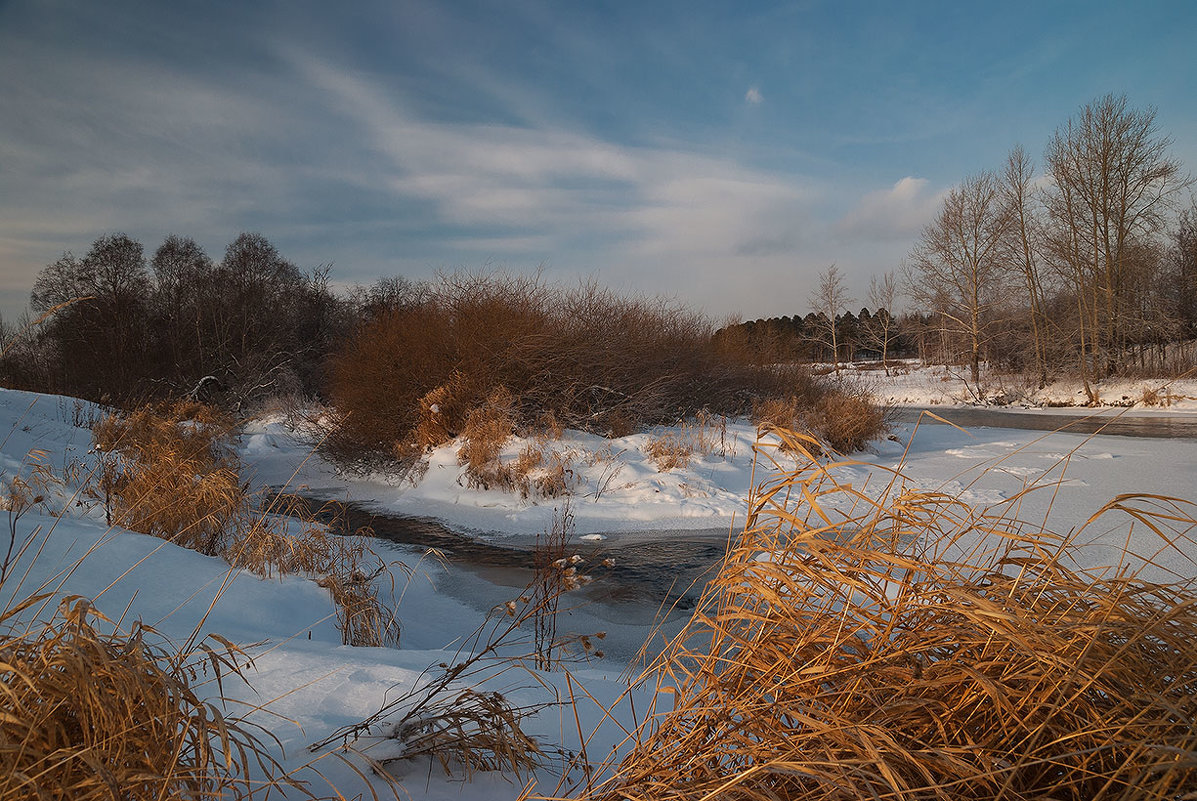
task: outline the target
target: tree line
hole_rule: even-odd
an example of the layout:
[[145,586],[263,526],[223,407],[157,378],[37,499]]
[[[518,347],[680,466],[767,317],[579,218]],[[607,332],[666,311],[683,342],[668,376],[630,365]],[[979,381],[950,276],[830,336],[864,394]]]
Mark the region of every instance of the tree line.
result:
[[[1022,146],[1015,146],[1000,169],[980,171],[951,189],[900,268],[873,278],[867,295],[874,314],[848,312],[853,300],[834,265],[821,274],[810,292],[811,314],[741,323],[724,329],[719,335],[749,341],[766,359],[838,362],[844,359],[908,356],[966,367],[973,384],[980,382],[981,363],[1032,374],[1041,386],[1063,371],[1079,376],[1092,399],[1094,381],[1131,370],[1178,373],[1197,365],[1197,201],[1182,209],[1191,180],[1168,151],[1173,140],[1159,131],[1154,109],[1131,109],[1126,98],[1108,95],[1088,104],[1056,131],[1046,147],[1042,174]],[[910,301],[911,310],[897,317],[891,313],[901,296]]]
[[1124,96],[1107,95],[1089,103],[1055,132],[1045,149],[1042,175],[1021,145],[1012,149],[1003,166],[969,176],[949,192],[935,218],[923,231],[904,267],[905,287],[916,308],[941,332],[943,347],[952,349],[977,383],[982,360],[1034,373],[1041,386],[1061,370],[1077,374],[1092,399],[1094,381],[1135,369],[1168,370],[1192,362],[1191,341],[1197,334],[1197,235],[1197,206],[1180,210],[1192,181],[1169,151],[1173,140],[1159,131],[1154,109],[1133,109]]
[[327,266],[306,273],[282,257],[273,244],[259,233],[243,233],[227,246],[223,258],[215,261],[192,239],[171,234],[148,259],[142,244],[123,234],[104,235],[81,257],[69,252],[41,271],[32,289],[30,307],[37,320],[26,319],[5,329],[6,350],[0,362],[0,378],[5,386],[72,395],[98,401],[121,404],[188,395],[237,405],[275,394],[316,392],[322,383],[323,362],[333,344],[353,324],[350,304],[330,289]]

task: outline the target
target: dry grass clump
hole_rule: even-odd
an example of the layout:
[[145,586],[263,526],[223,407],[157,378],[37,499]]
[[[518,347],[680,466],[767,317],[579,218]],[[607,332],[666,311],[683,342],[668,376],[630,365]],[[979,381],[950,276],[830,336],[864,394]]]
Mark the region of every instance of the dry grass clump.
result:
[[366,537],[332,535],[301,500],[282,496],[268,499],[248,490],[241,478],[241,465],[228,442],[233,423],[210,407],[190,402],[161,407],[147,406],[123,416],[111,415],[100,420],[92,431],[97,450],[108,455],[91,494],[104,497],[110,524],[166,539],[178,545],[227,560],[231,565],[265,577],[287,574],[309,575],[329,591],[337,610],[338,626],[345,644],[361,646],[398,645],[399,623],[395,610],[383,602],[378,580],[393,579],[390,568],[402,563],[385,563],[369,546]]
[[656,465],[659,472],[667,472],[674,469],[684,469],[688,467],[694,452],[693,444],[683,435],[671,432],[667,432],[659,436],[651,437],[646,444],[645,453]]
[[551,416],[544,422],[548,428],[523,447],[515,459],[502,460],[503,447],[515,433],[516,416],[514,396],[503,387],[498,387],[483,404],[471,411],[461,433],[461,443],[458,449],[458,463],[465,466],[464,477],[469,488],[487,490],[496,489],[516,493],[525,499],[532,497],[549,498],[567,494],[570,490],[573,477],[570,454],[550,447],[549,442],[555,432],[560,432]]
[[840,453],[848,453],[860,450],[883,433],[886,427],[884,410],[876,405],[865,390],[847,385],[832,385],[816,391],[809,387],[800,388],[800,394],[790,394],[766,398],[755,404],[752,416],[759,427],[808,432],[822,443],[822,449]]
[[677,431],[669,431],[649,438],[644,451],[656,465],[659,472],[686,468],[696,453],[702,456],[718,456],[722,458],[735,453],[736,442],[728,436],[726,416],[713,414],[706,410],[700,410],[694,416],[681,421]]
[[1142,391],[1139,402],[1141,406],[1167,408],[1172,406],[1178,400],[1182,397],[1174,393],[1170,385],[1155,387],[1145,387]]
[[[659,686],[677,687],[677,708],[648,721],[614,777],[589,794],[602,799],[1074,799],[1172,799],[1197,797],[1197,588],[1192,581],[1154,584],[1138,570],[1165,551],[1182,554],[1193,549],[1194,506],[1179,500],[1147,495],[1118,497],[1073,534],[1062,537],[1010,518],[1009,507],[977,510],[952,497],[911,488],[896,474],[878,501],[834,480],[832,469],[814,460],[815,439],[774,431],[791,452],[807,456],[805,466],[754,491],[745,527],[687,627],[652,669]],[[1126,512],[1136,532],[1158,534],[1160,547],[1138,557],[1124,553],[1118,564],[1101,570],[1082,569],[1086,530],[1112,512]]]
[[26,610],[50,602],[50,596],[35,595],[0,616],[0,790],[0,798],[75,801],[122,799],[213,799],[258,797],[284,782],[311,796],[288,779],[276,779],[283,773],[266,746],[241,720],[226,717],[220,708],[202,699],[199,689],[209,682],[238,677],[248,658],[227,640],[188,654],[167,649],[157,631],[137,623],[127,635],[101,632],[112,625],[83,598],[66,598],[48,623],[17,623]]
[[522,722],[539,709],[513,706],[503,694],[498,692],[481,692],[466,687],[455,695],[439,697],[425,708],[420,715],[407,720],[394,728],[392,737],[403,743],[403,760],[431,757],[437,760],[447,776],[459,770],[467,777],[478,771],[510,771],[518,775],[532,770],[538,766],[543,756],[537,742],[523,731]]
[[466,476],[470,487],[486,489],[496,485],[509,487],[512,482],[511,472],[500,460],[502,448],[514,432],[514,397],[503,387],[498,387],[483,404],[470,411],[461,434],[462,443],[458,451],[458,462],[466,467]]
[[111,524],[157,536],[208,555],[217,555],[225,549],[231,521],[243,510],[244,496],[233,453],[225,442],[233,423],[214,408],[190,402],[180,402],[170,406],[145,406],[126,415],[109,415],[100,420],[92,432],[96,450],[115,458],[106,459],[99,485]]

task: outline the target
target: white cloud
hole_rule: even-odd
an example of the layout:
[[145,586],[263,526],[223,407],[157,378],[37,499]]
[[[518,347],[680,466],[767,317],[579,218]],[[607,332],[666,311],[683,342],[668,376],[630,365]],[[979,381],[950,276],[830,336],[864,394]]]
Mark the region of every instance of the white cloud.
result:
[[553,243],[557,253],[569,253],[573,240],[604,238],[608,254],[667,272],[667,263],[731,267],[739,261],[786,252],[785,258],[793,258],[795,222],[812,208],[813,193],[792,179],[779,178],[719,157],[676,149],[621,146],[588,135],[547,127],[435,123],[422,119],[380,87],[305,54],[291,54],[301,71],[333,97],[333,105],[351,118],[389,163],[378,166],[392,192],[433,203],[441,220],[459,225],[535,232],[537,244]]
[[745,102],[755,105],[762,103],[764,98],[758,87],[750,87],[745,94]]
[[880,241],[908,239],[917,236],[925,225],[933,218],[946,192],[929,192],[927,179],[906,176],[887,189],[877,190],[864,195],[857,206],[835,224],[834,229],[838,236],[845,240],[858,239]]

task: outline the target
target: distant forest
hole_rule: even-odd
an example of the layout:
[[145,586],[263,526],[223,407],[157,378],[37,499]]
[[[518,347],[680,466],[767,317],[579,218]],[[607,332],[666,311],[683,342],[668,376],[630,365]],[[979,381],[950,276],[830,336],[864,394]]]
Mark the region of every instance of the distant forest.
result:
[[[810,312],[804,317],[800,315],[776,317],[745,322],[723,328],[715,334],[718,339],[730,342],[738,340],[737,344],[757,354],[762,363],[810,362],[831,363],[833,359],[831,345],[826,333],[829,328],[829,318],[825,312]],[[866,306],[855,313],[848,311],[835,316],[838,356],[841,361],[880,360],[885,349],[887,358],[906,358],[918,356],[920,339],[907,320],[901,326],[885,307],[873,313]]]

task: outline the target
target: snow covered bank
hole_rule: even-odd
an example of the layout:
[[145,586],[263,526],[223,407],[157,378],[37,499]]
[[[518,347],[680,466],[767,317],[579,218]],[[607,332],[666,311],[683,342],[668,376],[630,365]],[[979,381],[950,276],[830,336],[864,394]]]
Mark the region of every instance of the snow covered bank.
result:
[[[753,481],[755,427],[745,421],[731,421],[708,447],[695,447],[687,466],[661,471],[650,455],[651,441],[667,432],[685,439],[685,430],[647,432],[611,440],[568,429],[561,438],[543,444],[564,467],[570,505],[578,535],[631,532],[729,528],[743,509],[743,502]],[[438,448],[429,455],[426,469],[407,478],[379,475],[363,477],[345,476],[313,450],[312,442],[276,418],[249,424],[243,439],[242,456],[252,467],[256,481],[268,485],[287,485],[320,497],[358,501],[387,513],[435,518],[455,529],[485,537],[534,536],[551,526],[554,510],[562,507],[567,497],[522,497],[509,491],[470,489],[466,468],[458,463],[458,441]],[[534,441],[514,436],[504,447],[502,459],[510,461]]]
[[[892,436],[851,457],[860,464],[836,468],[841,480],[880,493],[892,469],[900,469],[909,487],[942,492],[971,504],[984,506],[1017,500],[1018,516],[1064,530],[1079,524],[1116,494],[1146,492],[1189,498],[1197,488],[1197,439],[1156,439],[986,427],[961,430],[927,420],[893,425]],[[794,465],[790,458],[767,446],[768,458],[754,460],[755,428],[742,420],[727,424],[729,446],[721,453],[696,454],[688,466],[661,473],[646,454],[647,433],[610,441],[570,431],[555,446],[575,454],[575,491],[569,500],[579,533],[624,541],[668,538],[684,531],[728,531],[743,514],[750,486]],[[521,498],[511,493],[466,489],[465,468],[458,464],[453,444],[432,453],[428,470],[417,484],[380,477],[346,477],[315,453],[303,437],[276,420],[253,424],[244,439],[244,457],[254,465],[259,482],[284,484],[303,462],[292,484],[319,496],[359,501],[381,513],[435,518],[453,529],[475,536],[526,544],[547,529],[564,498]],[[607,461],[588,461],[585,453],[609,453]],[[516,439],[506,447],[511,458],[525,443]],[[1067,411],[1091,415],[1093,409]]]
[[[881,370],[850,365],[842,371],[846,377],[868,389],[879,402],[891,405],[925,407],[967,405],[993,405],[1007,407],[1085,407],[1086,399],[1082,383],[1076,379],[1060,379],[1039,390],[1032,377],[988,372],[982,375],[982,392],[969,382],[967,368],[924,367],[912,360],[904,362],[888,376]],[[1197,413],[1197,379],[1137,379],[1111,378],[1092,384],[1102,406],[1164,411],[1168,413]]]
[[[42,586],[96,598],[100,609],[114,619],[141,619],[176,639],[185,639],[205,613],[204,629],[256,647],[250,688],[225,685],[245,704],[267,704],[269,712],[254,717],[279,738],[292,768],[314,759],[348,797],[365,790],[363,779],[337,760],[306,752],[307,745],[374,712],[386,700],[419,682],[426,667],[453,663],[459,642],[521,588],[488,579],[485,571],[421,560],[420,549],[393,545],[387,555],[419,567],[412,582],[401,586],[402,649],[342,647],[327,591],[305,578],[266,579],[230,573],[226,564],[153,538],[105,527],[102,503],[77,493],[71,481],[44,480],[43,500],[20,517],[18,525],[47,535],[37,560],[19,564],[20,586],[6,581],[0,604]],[[880,493],[892,468],[901,468],[906,488],[937,490],[970,504],[1004,506],[1024,520],[1045,520],[1059,531],[1077,527],[1113,496],[1136,491],[1191,498],[1197,485],[1197,441],[1141,439],[981,428],[964,432],[944,425],[900,424],[893,437],[836,469],[836,478],[868,493]],[[730,421],[718,447],[697,447],[687,466],[661,472],[647,453],[655,431],[609,442],[570,431],[551,447],[571,453],[572,506],[580,535],[603,534],[611,543],[687,536],[692,531],[728,530],[742,514],[749,487],[770,475],[773,466],[753,460],[754,429],[746,423]],[[421,483],[346,477],[315,453],[312,442],[277,418],[250,424],[240,448],[260,484],[289,486],[319,496],[367,501],[382,511],[439,518],[455,528],[502,542],[527,541],[548,527],[562,498],[522,498],[506,492],[469,490],[452,447],[437,450]],[[37,474],[79,475],[89,464],[91,406],[66,399],[0,390],[0,467],[6,480]],[[626,688],[618,675],[636,640],[650,629],[613,607],[602,612],[576,611],[562,626],[578,632],[611,630],[608,659],[580,665],[572,678],[603,704],[611,704]],[[521,787],[497,775],[478,775],[466,785],[447,781],[438,768],[421,762],[404,779],[404,792],[419,798],[515,798]],[[583,695],[559,674],[508,674],[484,685],[524,705]],[[1151,550],[1160,544],[1149,532],[1113,515],[1092,533],[1111,547],[1092,552],[1096,563],[1113,564],[1122,546]],[[528,731],[542,742],[576,750],[579,737],[571,712],[549,708],[530,722]],[[1182,576],[1197,575],[1193,559],[1174,551],[1160,554],[1160,569]],[[602,715],[588,700],[579,712],[586,733]],[[591,747],[604,754],[623,734],[616,729],[599,737]],[[550,789],[556,777],[547,769],[540,778]],[[209,612],[208,605],[223,586],[223,596]],[[635,610],[651,621],[656,608]],[[526,443],[509,443],[509,458]],[[641,694],[635,704],[642,711],[648,699]],[[1045,489],[1024,495],[1037,482]]]

